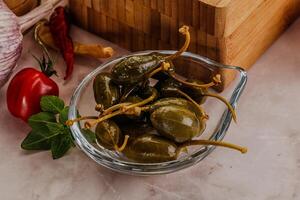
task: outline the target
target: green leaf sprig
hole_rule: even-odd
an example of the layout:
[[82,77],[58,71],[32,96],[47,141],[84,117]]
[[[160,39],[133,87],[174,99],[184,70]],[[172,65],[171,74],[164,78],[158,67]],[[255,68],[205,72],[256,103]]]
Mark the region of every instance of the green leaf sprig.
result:
[[[40,104],[42,112],[34,115],[29,118],[28,123],[32,129],[27,136],[23,141],[21,145],[22,149],[29,150],[51,150],[52,156],[54,160],[60,158],[66,154],[70,148],[74,147],[74,140],[71,133],[69,127],[65,125],[68,118],[69,107],[65,105],[63,100],[56,96],[43,96],[41,99]],[[83,131],[86,137],[90,142],[94,142],[95,138],[95,134],[91,131],[87,132]]]

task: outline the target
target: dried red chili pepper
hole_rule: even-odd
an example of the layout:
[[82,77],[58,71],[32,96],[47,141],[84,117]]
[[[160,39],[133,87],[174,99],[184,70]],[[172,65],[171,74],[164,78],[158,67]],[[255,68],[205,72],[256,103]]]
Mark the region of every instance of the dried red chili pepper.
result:
[[67,16],[67,14],[64,8],[65,7],[57,7],[53,13],[50,18],[49,24],[50,26],[50,30],[56,46],[60,49],[61,54],[62,54],[67,66],[66,73],[65,77],[64,78],[65,80],[69,78],[72,73],[74,65],[74,51],[73,42],[69,34],[70,30],[70,22]]

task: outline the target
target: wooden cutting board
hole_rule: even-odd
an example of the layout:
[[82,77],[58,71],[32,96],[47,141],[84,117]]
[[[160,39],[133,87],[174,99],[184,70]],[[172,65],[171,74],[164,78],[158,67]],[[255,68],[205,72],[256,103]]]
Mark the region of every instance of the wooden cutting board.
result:
[[[230,0],[227,6],[228,10],[224,17],[220,13],[220,19],[228,19],[220,23],[217,27],[215,33],[217,38],[218,48],[220,51],[217,57],[218,61],[225,64],[240,66],[247,69],[253,64],[278,37],[300,14],[300,1],[298,0]],[[234,77],[234,74],[224,72],[225,82],[226,87]]]
[[[224,64],[235,65],[248,69],[259,57],[276,39],[300,13],[300,0],[70,0],[70,6],[74,21],[82,27],[124,47],[132,51],[152,49],[176,49],[183,43],[182,39],[178,34],[178,28],[184,24],[189,25],[192,39],[189,51],[208,57]],[[224,89],[234,77],[233,73],[226,71],[221,71],[223,82],[219,89]]]

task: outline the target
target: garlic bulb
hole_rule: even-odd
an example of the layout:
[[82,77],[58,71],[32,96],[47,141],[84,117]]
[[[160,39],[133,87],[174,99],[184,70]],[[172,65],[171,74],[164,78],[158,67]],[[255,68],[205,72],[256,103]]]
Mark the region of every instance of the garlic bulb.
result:
[[17,17],[10,11],[2,0],[0,0],[0,22],[1,20],[0,27],[0,88],[6,82],[8,78],[16,64],[17,60],[19,57],[21,53],[22,49],[22,41],[23,37],[21,32],[20,31],[20,25],[18,24]]
[[2,0],[0,0],[0,61],[0,88],[3,86],[9,77],[16,65],[17,61],[21,54],[22,48],[22,41],[23,37],[22,32],[26,31],[27,29],[31,27],[38,21],[51,13],[54,7],[56,7],[59,2],[60,6],[62,3],[66,3],[65,1],[55,0],[49,0],[44,2],[38,7],[33,10],[24,16],[18,17],[10,10]]

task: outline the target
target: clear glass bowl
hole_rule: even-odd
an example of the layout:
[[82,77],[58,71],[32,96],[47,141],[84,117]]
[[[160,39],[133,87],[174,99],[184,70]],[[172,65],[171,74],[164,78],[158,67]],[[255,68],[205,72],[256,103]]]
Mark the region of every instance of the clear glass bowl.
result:
[[[181,156],[176,160],[162,163],[139,163],[128,160],[116,153],[99,147],[96,145],[88,142],[81,130],[82,124],[75,122],[71,129],[74,138],[77,145],[82,151],[96,162],[103,166],[118,172],[134,175],[153,175],[171,173],[194,165],[202,160],[214,150],[216,146],[194,146],[185,154]],[[178,73],[189,78],[200,78],[207,73],[213,74],[220,69],[225,70],[231,70],[236,73],[236,77],[232,84],[220,94],[226,97],[234,108],[236,108],[238,99],[242,93],[247,81],[247,76],[245,71],[239,67],[222,65],[209,59],[189,52],[185,52],[178,61],[175,61],[175,65],[178,69]],[[96,69],[84,78],[75,91],[71,99],[68,118],[72,119],[76,118],[76,109],[82,116],[95,115],[98,113],[94,110],[95,104],[93,93],[92,84],[95,76],[101,72],[108,71],[118,62],[124,58],[133,55],[142,55],[150,53],[154,51],[144,51],[120,57],[109,61],[101,65]],[[204,108],[210,117],[205,132],[199,137],[207,139],[218,141],[222,140],[226,134],[232,120],[231,114],[227,108],[216,100],[211,98],[204,104]],[[176,51],[163,50],[165,51],[155,51],[165,54],[174,54]]]

